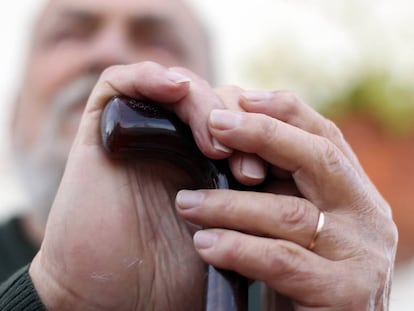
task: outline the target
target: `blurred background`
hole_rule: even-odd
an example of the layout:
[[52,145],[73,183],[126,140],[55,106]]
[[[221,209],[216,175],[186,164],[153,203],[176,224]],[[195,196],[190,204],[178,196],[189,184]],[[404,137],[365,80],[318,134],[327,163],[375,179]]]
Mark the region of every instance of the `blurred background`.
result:
[[[414,89],[414,5],[410,0],[351,0],[343,1],[321,0],[223,0],[219,1],[197,0],[187,0],[195,7],[210,29],[213,41],[216,46],[215,57],[217,68],[218,84],[234,84],[249,89],[285,89],[292,90],[320,111],[337,122],[374,182],[392,206],[400,234],[398,258],[390,310],[414,310],[414,300],[411,293],[414,283],[414,172]],[[8,134],[10,123],[10,112],[17,89],[33,18],[43,0],[22,0],[0,3],[0,35],[2,43],[0,51],[1,74],[0,85],[0,219],[6,217],[15,211],[24,199],[14,176],[8,148]]]

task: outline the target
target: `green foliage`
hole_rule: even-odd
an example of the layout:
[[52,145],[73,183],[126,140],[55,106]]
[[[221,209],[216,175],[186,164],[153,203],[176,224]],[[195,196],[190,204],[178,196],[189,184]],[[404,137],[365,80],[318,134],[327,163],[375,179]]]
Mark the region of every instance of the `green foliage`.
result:
[[367,72],[353,83],[355,84],[348,91],[337,98],[332,100],[332,102],[322,105],[323,109],[322,113],[334,119],[338,118],[342,115],[351,113],[368,116],[383,125],[386,131],[401,133],[414,129],[414,90],[409,83],[405,83],[393,80],[391,76],[384,72]]

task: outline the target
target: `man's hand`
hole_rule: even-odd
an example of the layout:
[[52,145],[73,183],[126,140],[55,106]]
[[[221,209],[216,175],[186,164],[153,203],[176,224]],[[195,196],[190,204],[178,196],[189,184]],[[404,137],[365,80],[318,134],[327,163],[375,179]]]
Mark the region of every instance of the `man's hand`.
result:
[[[207,119],[211,107],[222,108],[221,100],[210,91],[210,87],[200,79],[191,82],[185,75],[153,63],[141,63],[133,65],[113,67],[104,72],[89,98],[66,168],[65,173],[49,216],[44,240],[40,251],[31,265],[30,273],[41,298],[50,310],[193,310],[202,309],[205,265],[195,251],[191,241],[193,233],[187,223],[177,216],[173,205],[177,190],[191,186],[191,180],[187,174],[168,162],[157,160],[135,160],[119,161],[110,159],[103,149],[100,134],[100,120],[103,108],[113,95],[124,95],[136,98],[145,98],[166,104],[173,104],[181,118],[193,125],[196,139],[201,149],[207,154],[216,158],[224,157],[227,153],[215,149],[208,130]],[[208,89],[209,97],[198,98],[203,89]],[[199,100],[199,106],[188,104]],[[203,105],[203,101],[209,102],[209,106]]]
[[[36,289],[50,310],[148,310],[193,310],[202,308],[204,265],[199,256],[208,263],[237,272],[252,279],[264,281],[274,292],[284,294],[296,310],[386,309],[397,239],[389,208],[366,176],[354,155],[335,126],[291,94],[284,92],[248,92],[232,87],[213,90],[205,81],[183,68],[166,69],[152,62],[113,67],[104,73],[92,93],[84,113],[57,196],[50,214],[43,244],[30,269]],[[192,185],[189,176],[169,163],[158,161],[114,161],[107,156],[102,148],[99,127],[102,109],[114,94],[154,100],[175,111],[182,120],[190,125],[198,147],[208,157],[216,159],[228,158],[233,175],[242,184],[258,187],[258,191],[204,190],[179,192],[176,202],[178,213],[190,223],[215,229],[201,230],[193,237],[197,253],[191,244],[192,232],[189,225],[174,213],[173,205],[176,191]],[[308,249],[322,211],[326,220],[312,250]]]
[[[194,237],[195,246],[204,260],[218,267],[233,270],[252,279],[263,281],[274,291],[290,298],[290,306],[295,310],[387,310],[393,266],[397,242],[397,231],[391,217],[391,210],[367,177],[350,148],[334,124],[320,115],[296,97],[286,92],[241,92],[236,100],[245,111],[213,110],[210,115],[209,126],[212,135],[222,144],[236,150],[259,157],[268,163],[268,177],[262,188],[262,192],[249,192],[226,190],[179,191],[176,202],[177,208],[182,216],[192,222],[212,229],[200,231]],[[315,236],[317,228],[321,231]]]

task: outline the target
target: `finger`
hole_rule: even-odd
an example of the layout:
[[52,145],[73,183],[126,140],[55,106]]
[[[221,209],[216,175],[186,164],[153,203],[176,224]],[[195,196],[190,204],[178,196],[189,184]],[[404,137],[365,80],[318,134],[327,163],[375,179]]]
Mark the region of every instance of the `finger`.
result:
[[241,94],[240,99],[240,106],[246,111],[258,113],[262,113],[290,124],[311,133],[327,138],[335,144],[353,164],[356,169],[362,173],[362,170],[356,157],[348,143],[347,143],[338,127],[330,120],[323,116],[297,96],[291,92],[285,91],[266,92],[260,91],[249,91]]
[[252,186],[257,185],[263,182],[266,177],[267,171],[267,166],[265,162],[255,154],[239,152],[233,152],[233,153],[229,160],[229,165],[233,175],[236,179],[238,181],[243,184],[248,186]]
[[290,92],[286,91],[277,91],[273,92],[261,91],[247,91],[240,94],[240,105],[245,110],[251,112],[262,113],[285,122],[309,132],[326,137],[329,132],[325,127],[324,118],[311,107],[304,102],[301,98]]
[[221,99],[225,104],[226,109],[228,109],[234,111],[244,111],[244,110],[240,105],[240,96],[243,94],[244,90],[239,87],[228,85],[230,86],[225,86],[214,88],[214,91],[217,96],[221,98]]
[[[192,223],[198,224],[204,227],[233,229],[260,236],[285,239],[306,247],[311,243],[319,217],[319,210],[307,200],[301,198],[263,193],[223,190],[200,190],[194,191],[182,190],[176,195],[176,206],[180,215]],[[329,227],[333,225],[330,220],[326,219],[326,224],[321,239],[330,231]],[[336,246],[330,244],[332,238],[322,244],[327,248]]]
[[[344,269],[341,263],[331,261],[318,256],[293,243],[287,241],[256,237],[229,230],[210,229],[197,232],[194,237],[194,244],[201,257],[207,262],[217,267],[235,271],[251,279],[262,281],[278,292],[306,305],[312,305],[317,303],[319,307],[341,305],[344,299],[357,287],[363,285],[358,282],[358,271]],[[355,288],[342,288],[338,291],[331,290],[333,284],[340,281],[345,287],[349,285]]]
[[[287,240],[306,248],[313,244],[312,251],[328,259],[337,260],[348,258],[357,249],[361,249],[366,245],[371,245],[386,242],[377,240],[377,235],[370,234],[371,225],[357,220],[344,213],[339,215],[325,211],[322,216],[318,208],[308,201],[298,197],[265,193],[225,190],[199,190],[195,191],[181,190],[176,197],[176,207],[179,214],[189,222],[207,228],[225,228],[263,237],[268,237]],[[365,235],[365,240],[361,240],[361,234]],[[384,221],[384,229],[388,222]]]
[[217,139],[230,147],[244,152],[256,154],[271,164],[291,172],[300,192],[313,203],[323,210],[338,207],[350,208],[365,195],[363,185],[348,160],[336,146],[327,139],[304,131],[279,120],[261,114],[213,110],[209,118],[210,131]]
[[186,96],[189,91],[190,78],[182,74],[166,68],[158,64],[150,62],[145,62],[136,64],[124,66],[113,66],[104,71],[94,88],[88,100],[80,125],[77,138],[74,143],[83,143],[89,145],[101,145],[99,130],[100,120],[103,108],[112,97],[118,95],[124,95],[135,98],[147,98],[161,103],[168,102],[176,102]]
[[326,118],[293,93],[286,91],[277,91],[273,92],[259,91],[248,91],[241,94],[239,103],[241,108],[249,112],[262,113],[285,122],[301,129],[319,136],[325,137],[336,145],[348,159],[364,181],[365,184],[372,194],[377,200],[382,202],[382,209],[389,215],[391,215],[391,210],[371,181],[361,166],[357,157],[339,129],[332,121]]
[[176,102],[186,96],[190,87],[191,78],[183,74],[153,62],[143,62],[135,64],[120,66],[114,66],[107,69],[103,72],[97,84],[92,93],[93,98],[95,102],[91,103],[91,110],[105,102],[114,95],[124,95],[136,98],[146,98],[163,103],[172,102]]
[[232,153],[231,149],[215,140],[211,135],[208,128],[208,119],[211,109],[226,109],[225,104],[221,99],[214,91],[207,81],[187,69],[179,67],[175,67],[170,69],[173,70],[191,78],[191,83],[190,90],[187,95],[178,102],[174,103],[171,107],[184,122],[190,125],[195,141],[200,149],[207,157],[215,159],[221,159],[227,157]]
[[[233,152],[229,159],[229,165],[232,172],[237,181],[245,185],[251,186],[259,184],[263,181],[266,176],[267,167],[266,163],[255,154],[248,154],[241,152]],[[226,109],[234,111],[245,111],[239,106],[240,97],[244,90],[235,86],[226,86],[213,89],[218,96],[219,96],[225,105]],[[217,143],[220,143],[216,140]]]

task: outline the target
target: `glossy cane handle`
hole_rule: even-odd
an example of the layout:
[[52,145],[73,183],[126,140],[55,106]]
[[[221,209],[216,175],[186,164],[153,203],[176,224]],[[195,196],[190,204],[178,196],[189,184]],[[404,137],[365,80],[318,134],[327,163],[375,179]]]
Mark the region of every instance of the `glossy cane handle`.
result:
[[[126,97],[113,97],[107,105],[103,113],[101,121],[101,134],[104,147],[112,156],[119,157],[137,156],[166,159],[190,171],[192,176],[200,188],[221,189],[229,188],[229,179],[226,173],[226,165],[219,161],[213,161],[205,157],[199,150],[194,141],[190,128],[185,124],[174,114],[163,109],[154,103],[136,100]],[[248,284],[247,279],[233,272],[219,269],[208,265],[208,274],[206,287],[205,306],[205,311],[247,311]]]

